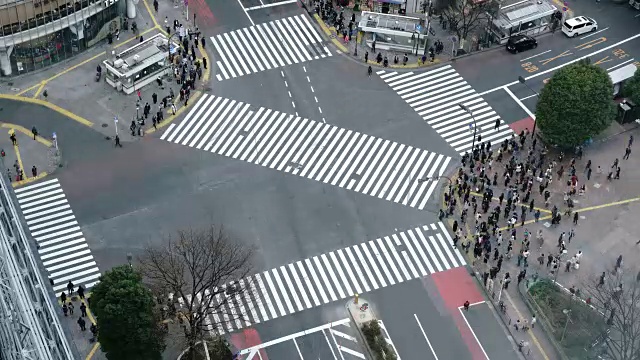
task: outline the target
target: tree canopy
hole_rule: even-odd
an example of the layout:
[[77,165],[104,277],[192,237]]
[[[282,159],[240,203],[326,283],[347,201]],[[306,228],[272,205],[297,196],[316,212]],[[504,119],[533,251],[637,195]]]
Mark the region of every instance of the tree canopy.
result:
[[612,100],[613,94],[613,85],[610,78],[605,70],[586,61],[579,62],[566,66],[557,71],[541,91],[539,101],[536,108],[536,122],[546,142],[552,145],[567,149],[580,145],[607,128],[615,117],[615,107]]
[[636,106],[640,106],[640,71],[636,70],[633,77],[627,80],[624,84],[623,90],[624,96],[629,98]]
[[159,318],[154,310],[154,302],[152,294],[142,283],[142,276],[127,265],[116,267],[102,275],[98,284],[92,289],[91,308],[97,318],[99,330],[98,339],[107,358],[111,360],[135,360],[159,360],[165,347],[164,336],[159,323]]

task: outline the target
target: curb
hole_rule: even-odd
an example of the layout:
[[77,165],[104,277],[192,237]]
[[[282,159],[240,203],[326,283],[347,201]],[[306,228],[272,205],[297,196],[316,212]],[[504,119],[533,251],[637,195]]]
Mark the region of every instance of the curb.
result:
[[[352,323],[356,324],[355,325],[358,336],[358,340],[362,343],[365,350],[369,359],[376,359],[370,348],[363,333],[362,332],[361,326],[358,324],[349,307],[349,302],[354,300],[349,300],[345,305],[345,307],[350,318]],[[377,320],[377,316],[376,318],[375,315],[373,317]],[[372,309],[371,312],[373,313]]]

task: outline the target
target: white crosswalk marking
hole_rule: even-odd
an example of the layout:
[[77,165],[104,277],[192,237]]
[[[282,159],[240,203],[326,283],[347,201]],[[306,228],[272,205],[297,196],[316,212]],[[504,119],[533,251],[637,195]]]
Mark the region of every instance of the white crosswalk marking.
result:
[[88,290],[98,282],[100,272],[94,259],[62,189],[57,178],[27,186],[14,190],[31,235],[38,244],[38,252],[53,284],[54,293],[58,294],[66,288],[68,281],[72,281],[76,287],[81,285]]
[[181,122],[175,126],[169,127],[160,139],[245,161],[358,192],[414,208],[424,209],[438,185],[436,177],[445,173],[451,159],[445,156],[327,124],[264,108],[251,110],[251,105],[211,95],[205,93]]
[[217,35],[211,38],[214,54],[219,72],[216,76],[219,80],[225,80],[284,66],[332,56],[331,52],[323,45],[323,41],[315,29],[304,15],[297,15]]
[[[225,310],[210,314],[207,324],[211,323],[210,328],[219,334],[234,331],[255,324],[279,317],[271,299],[275,299],[275,303],[281,316],[285,316],[341,299],[398,283],[423,277],[438,272],[465,265],[464,259],[457,249],[452,246],[452,237],[441,223],[406,230],[363,243],[283,265],[236,282],[248,293],[242,296],[238,292],[232,295],[216,294],[216,302],[224,304]],[[272,316],[268,316],[266,308],[270,310]],[[209,292],[205,290],[205,295],[209,297]]]
[[[449,64],[432,70],[419,73],[408,72],[402,73],[378,71],[378,75],[430,125],[435,129],[437,133],[459,153],[463,153],[471,150],[474,138],[474,118],[476,126],[476,143],[490,141],[493,145],[511,137],[513,133],[510,127],[501,121],[496,129],[496,121],[501,118],[460,75]],[[473,118],[458,105],[463,104],[472,113]]]

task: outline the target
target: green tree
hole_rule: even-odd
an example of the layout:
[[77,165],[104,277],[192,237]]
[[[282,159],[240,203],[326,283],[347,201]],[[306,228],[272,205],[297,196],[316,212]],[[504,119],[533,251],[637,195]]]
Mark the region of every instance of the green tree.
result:
[[623,92],[624,96],[629,98],[636,106],[640,106],[640,71],[636,70],[633,77],[627,80],[624,84],[623,88]]
[[165,347],[164,334],[159,323],[160,319],[154,309],[154,300],[150,291],[142,283],[142,276],[128,265],[116,267],[101,276],[100,281],[92,290],[91,303],[91,309],[97,318],[99,327],[98,340],[108,359],[129,360],[152,360],[161,359],[161,355]]
[[564,149],[570,149],[584,142],[607,128],[615,117],[615,107],[612,100],[613,85],[606,71],[586,61],[579,62],[566,66],[557,71],[541,91],[540,98],[536,108],[536,122],[546,142]]

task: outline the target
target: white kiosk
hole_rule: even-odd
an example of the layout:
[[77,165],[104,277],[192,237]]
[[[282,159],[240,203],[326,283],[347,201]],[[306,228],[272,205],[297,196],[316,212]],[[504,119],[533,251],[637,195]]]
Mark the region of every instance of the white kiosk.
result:
[[[119,91],[123,91],[127,94],[132,94],[137,90],[163,76],[171,73],[171,65],[168,58],[170,49],[169,42],[166,36],[162,34],[157,34],[142,42],[115,55],[110,59],[104,60],[103,63],[106,70],[105,81]],[[174,48],[179,45],[173,43]]]

